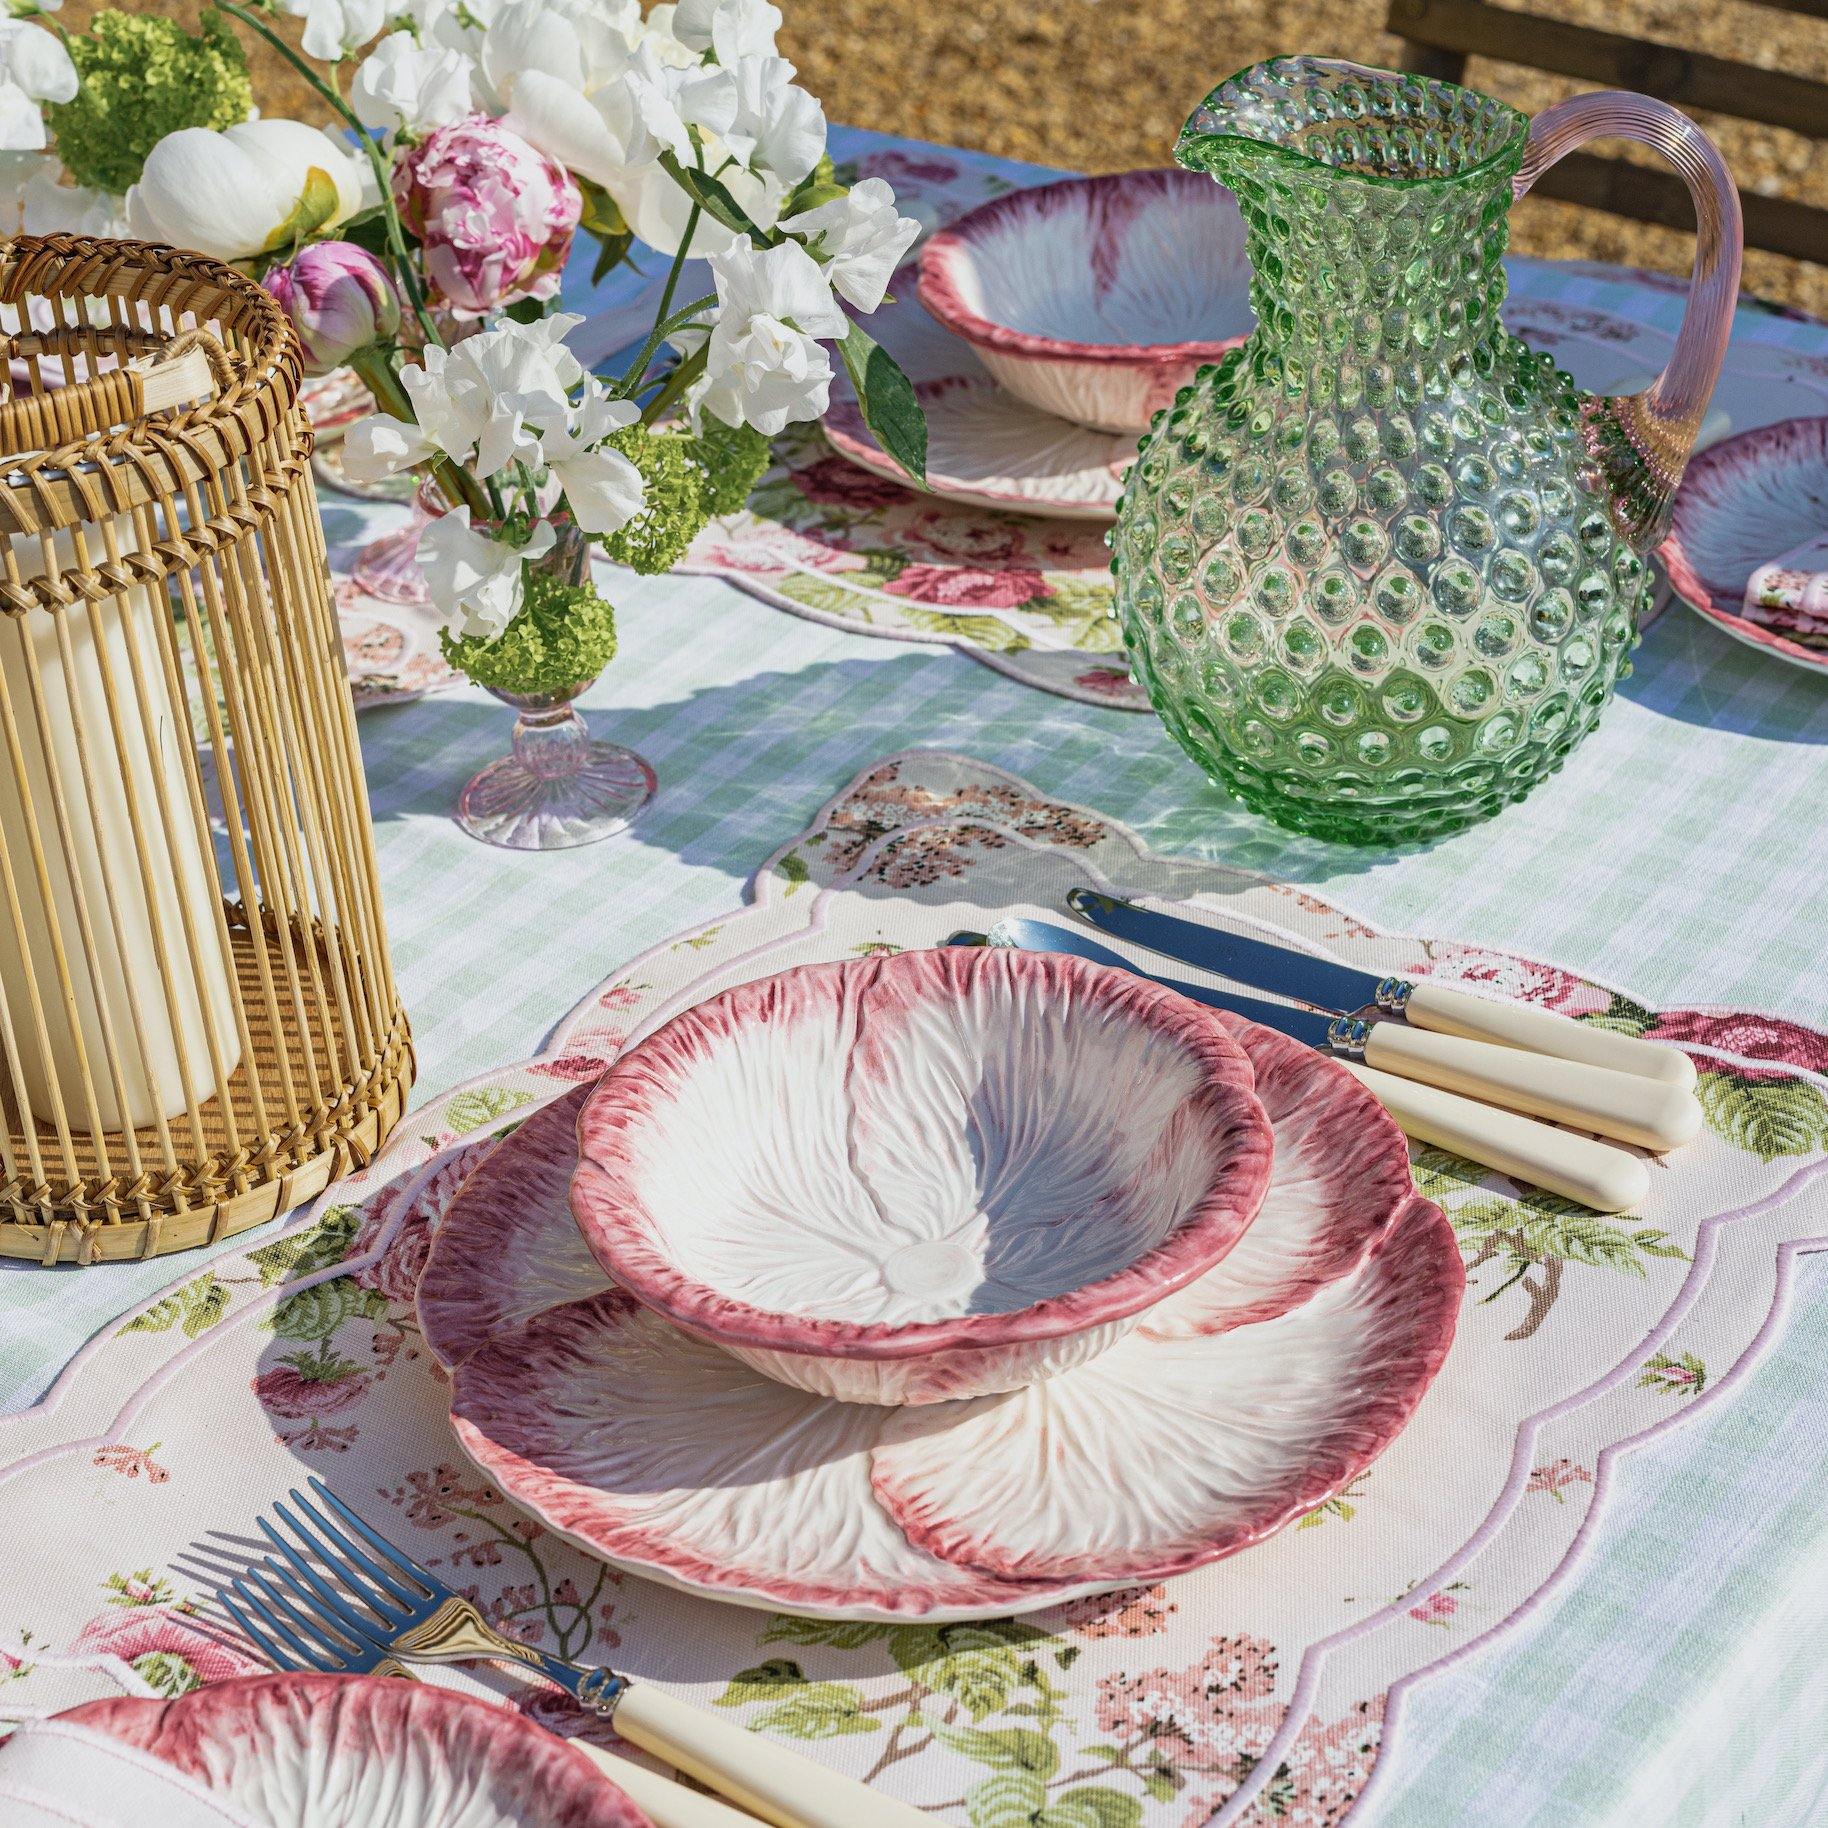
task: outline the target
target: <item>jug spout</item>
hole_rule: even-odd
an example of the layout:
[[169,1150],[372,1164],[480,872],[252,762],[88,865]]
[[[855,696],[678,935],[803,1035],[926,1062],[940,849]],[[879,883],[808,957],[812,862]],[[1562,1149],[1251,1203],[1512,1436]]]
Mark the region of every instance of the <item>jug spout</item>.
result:
[[1504,104],[1457,85],[1334,59],[1284,56],[1242,71],[1214,89],[1188,119],[1177,141],[1176,158],[1182,165],[1214,175],[1232,187],[1255,166],[1292,175],[1303,169],[1378,183],[1460,182],[1496,174],[1508,179],[1521,157],[1528,126],[1526,117]]

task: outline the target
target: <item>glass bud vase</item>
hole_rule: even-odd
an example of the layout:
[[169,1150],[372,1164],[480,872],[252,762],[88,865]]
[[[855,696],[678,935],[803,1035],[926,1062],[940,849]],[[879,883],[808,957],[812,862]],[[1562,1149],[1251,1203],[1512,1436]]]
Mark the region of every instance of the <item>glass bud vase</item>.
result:
[[[1256,328],[1244,346],[1199,376],[1156,421],[1128,475],[1114,538],[1116,605],[1136,671],[1168,729],[1212,779],[1278,823],[1329,839],[1376,844],[1432,838],[1494,813],[1552,774],[1601,716],[1634,646],[1656,544],[1725,353],[1740,270],[1739,201],[1717,152],[1692,122],[1659,102],[1615,92],[1574,98],[1532,120],[1466,88],[1339,62],[1295,57],[1253,67],[1218,88],[1187,122],[1176,156],[1233,191],[1245,222]],[[1507,209],[1548,166],[1588,139],[1634,137],[1667,155],[1686,178],[1697,212],[1697,250],[1687,312],[1667,370],[1641,395],[1592,396],[1501,326]]]
[[[591,844],[625,831],[656,790],[656,777],[647,760],[625,746],[591,737],[572,703],[595,682],[592,677],[549,692],[521,693],[494,686],[484,688],[519,714],[512,733],[512,752],[476,773],[461,792],[456,817],[461,828],[484,843],[516,850],[556,850]],[[571,523],[561,523],[557,545],[534,565],[570,584],[582,582],[587,575],[589,546]]]

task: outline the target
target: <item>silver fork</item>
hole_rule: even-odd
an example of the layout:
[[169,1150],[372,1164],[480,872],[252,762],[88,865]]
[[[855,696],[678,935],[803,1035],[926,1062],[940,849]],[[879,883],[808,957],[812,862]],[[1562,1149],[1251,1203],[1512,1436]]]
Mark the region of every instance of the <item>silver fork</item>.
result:
[[[577,1666],[507,1636],[487,1623],[477,1607],[372,1529],[316,1477],[308,1482],[323,1510],[295,1490],[273,1507],[298,1547],[263,1517],[257,1526],[277,1554],[217,1595],[221,1603],[256,1643],[272,1654],[271,1640],[257,1631],[247,1614],[253,1612],[309,1667],[330,1671],[348,1667],[343,1659],[370,1649],[395,1658],[433,1662],[504,1658],[539,1671],[601,1717],[611,1718],[629,1684],[610,1669]],[[301,1547],[333,1572],[347,1591],[340,1595],[314,1568]]]
[[[286,1560],[250,1570],[217,1596],[224,1609],[277,1669],[416,1679],[391,1648],[263,1518],[259,1529]],[[407,1636],[422,1634],[445,1645],[442,1650],[415,1650],[410,1654],[440,1661],[512,1653],[516,1662],[529,1662],[528,1647],[500,1637],[469,1604],[371,1530],[317,1480],[310,1481],[318,1496],[403,1577],[399,1582],[355,1548],[339,1530],[295,1490],[291,1501],[323,1534],[315,1534],[281,1504],[274,1506],[291,1530],[372,1606],[380,1607],[373,1588],[359,1578],[351,1562],[368,1572],[391,1595],[408,1578],[445,1597],[427,1612],[424,1600],[395,1600],[405,1610]],[[759,1828],[755,1817],[583,1741],[570,1742],[628,1795],[657,1828]],[[474,1628],[488,1644],[478,1652],[455,1648],[464,1631]],[[459,1631],[430,1625],[452,1601]],[[327,1545],[326,1536],[343,1546],[340,1556]],[[275,1580],[290,1588],[290,1598],[279,1592]],[[544,1658],[539,1666],[557,1665],[557,1659]]]
[[[296,1490],[274,1508],[294,1542],[263,1519],[258,1528],[280,1559],[270,1558],[219,1594],[220,1603],[257,1644],[270,1645],[270,1637],[253,1629],[251,1613],[311,1668],[347,1669],[346,1657],[371,1649],[409,1661],[452,1662],[481,1658],[507,1659],[543,1673],[593,1711],[614,1721],[619,1735],[778,1828],[932,1828],[934,1818],[732,1721],[698,1708],[649,1682],[632,1683],[612,1670],[582,1668],[502,1635],[474,1606],[368,1526],[318,1479],[309,1480],[318,1507]],[[722,1818],[678,1807],[665,1814],[619,1773],[616,1779],[661,1828],[713,1828]],[[346,1585],[347,1594],[337,1592],[300,1547]]]

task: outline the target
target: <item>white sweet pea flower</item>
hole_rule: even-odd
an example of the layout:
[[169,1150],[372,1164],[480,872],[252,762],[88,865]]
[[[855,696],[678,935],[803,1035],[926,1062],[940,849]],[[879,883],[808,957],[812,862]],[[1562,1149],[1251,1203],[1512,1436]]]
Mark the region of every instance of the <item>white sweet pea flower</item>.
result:
[[745,241],[710,261],[720,303],[710,335],[704,379],[692,402],[695,410],[708,410],[728,425],[746,424],[771,437],[787,424],[819,417],[828,405],[832,371],[829,356],[817,338],[844,336],[849,324],[815,260],[795,241],[760,250]]
[[473,462],[476,475],[487,478],[517,460],[537,467],[542,462],[541,433],[561,430],[569,424],[571,390],[584,379],[584,370],[561,340],[582,318],[560,313],[525,325],[511,320],[465,340],[451,350],[427,349],[424,366],[405,370],[401,378],[422,431],[436,446],[461,462]]
[[712,67],[679,68],[661,62],[650,45],[644,42],[636,51],[627,74],[621,80],[635,103],[636,116],[652,143],[651,159],[668,150],[684,164],[696,156],[689,131],[694,126],[714,135],[726,136],[737,121],[739,110],[737,88],[732,73]]
[[387,0],[284,0],[285,11],[306,21],[300,45],[307,56],[335,64],[378,35],[386,19]]
[[358,69],[351,87],[350,105],[360,123],[376,132],[402,131],[416,135],[463,118],[473,111],[474,62],[462,52],[438,44],[420,45],[408,32],[397,32],[383,38]]
[[713,50],[718,63],[730,67],[742,57],[773,54],[784,16],[770,0],[678,0],[668,22],[673,36],[683,46],[700,54]]
[[468,507],[457,507],[429,522],[420,537],[415,550],[433,603],[462,635],[494,640],[503,633],[519,611],[523,599],[522,563],[542,557],[557,541],[551,523],[539,521],[528,544],[513,548],[471,527]]
[[435,454],[439,448],[419,426],[381,412],[350,425],[342,443],[339,457],[346,474],[355,482],[376,483],[410,469]]
[[78,79],[71,59],[62,42],[49,31],[23,20],[0,19],[0,151],[37,151],[47,146],[42,104],[69,102],[77,93]]
[[720,131],[732,154],[753,172],[777,182],[784,189],[790,189],[811,173],[825,150],[827,128],[823,109],[815,97],[792,83],[796,66],[774,55],[746,56],[731,67],[736,103],[733,125]]
[[560,485],[579,528],[587,534],[604,535],[618,531],[640,512],[645,500],[645,484],[639,469],[622,452],[603,447],[603,440],[639,419],[639,411],[631,402],[615,399],[593,383],[579,402],[567,427],[544,436],[543,447],[551,477]]
[[137,183],[127,193],[124,210],[129,231],[139,238],[186,248],[227,261],[241,260],[329,230],[372,202],[373,180],[368,166],[315,127],[283,119],[253,119],[217,132],[203,128],[181,128],[154,144]]
[[864,179],[843,196],[784,220],[779,226],[784,232],[802,237],[815,256],[825,261],[828,278],[839,294],[866,314],[879,308],[896,267],[921,232],[920,222],[897,214],[893,190],[883,179]]

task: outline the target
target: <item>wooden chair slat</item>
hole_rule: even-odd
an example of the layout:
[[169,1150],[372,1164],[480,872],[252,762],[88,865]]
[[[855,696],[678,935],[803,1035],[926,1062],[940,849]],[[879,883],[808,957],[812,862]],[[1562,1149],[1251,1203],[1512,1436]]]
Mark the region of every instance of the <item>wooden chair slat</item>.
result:
[[[1674,174],[1620,160],[1607,159],[1584,153],[1572,153],[1557,162],[1532,186],[1531,195],[1550,197],[1687,232],[1694,227],[1694,207],[1684,182]],[[1828,265],[1828,211],[1793,200],[1741,192],[1746,244],[1786,257]]]
[[1460,55],[1477,55],[1612,87],[1637,90],[1669,102],[1709,110],[1818,137],[1828,128],[1828,85],[1692,51],[1486,4],[1484,0],[1392,0],[1387,29],[1416,44]]

